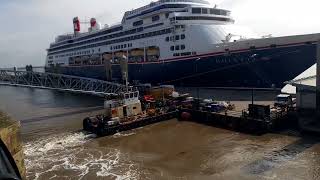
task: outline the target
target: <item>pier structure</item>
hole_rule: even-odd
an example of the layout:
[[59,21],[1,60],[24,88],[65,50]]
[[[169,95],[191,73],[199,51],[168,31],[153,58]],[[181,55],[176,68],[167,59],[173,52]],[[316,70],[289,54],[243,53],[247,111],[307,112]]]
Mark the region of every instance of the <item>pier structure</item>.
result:
[[0,85],[7,85],[25,87],[45,89],[64,91],[102,96],[108,96],[117,95],[123,92],[132,91],[132,87],[127,87],[126,85],[100,80],[88,78],[66,75],[61,74],[47,73],[28,71],[19,71],[15,70],[0,70]]

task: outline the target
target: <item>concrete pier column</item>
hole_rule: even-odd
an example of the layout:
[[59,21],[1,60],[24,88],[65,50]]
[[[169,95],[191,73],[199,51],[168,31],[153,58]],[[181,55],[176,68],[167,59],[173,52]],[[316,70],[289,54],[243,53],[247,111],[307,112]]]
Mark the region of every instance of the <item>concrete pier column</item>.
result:
[[106,73],[106,77],[107,81],[111,81],[112,79],[112,65],[111,61],[107,55],[105,55],[102,57],[102,61],[104,61]]
[[120,65],[122,77],[122,79],[126,86],[127,92],[128,90],[128,72],[129,74],[128,69],[128,61],[127,57],[123,55],[123,57],[121,57],[120,61]]

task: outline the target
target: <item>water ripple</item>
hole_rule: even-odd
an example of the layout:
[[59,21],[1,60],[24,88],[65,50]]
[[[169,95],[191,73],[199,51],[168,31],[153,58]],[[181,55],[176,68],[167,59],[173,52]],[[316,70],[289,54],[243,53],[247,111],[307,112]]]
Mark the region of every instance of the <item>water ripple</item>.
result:
[[[88,148],[85,146],[90,146],[91,141],[95,136],[90,134],[78,133],[73,133],[69,134],[63,134],[37,140],[24,145],[26,159],[27,177],[29,179],[86,179],[91,176],[108,177],[118,180],[133,179],[137,179],[138,176],[137,165],[129,161],[125,154],[116,149],[106,148]],[[69,176],[72,174],[73,177]]]

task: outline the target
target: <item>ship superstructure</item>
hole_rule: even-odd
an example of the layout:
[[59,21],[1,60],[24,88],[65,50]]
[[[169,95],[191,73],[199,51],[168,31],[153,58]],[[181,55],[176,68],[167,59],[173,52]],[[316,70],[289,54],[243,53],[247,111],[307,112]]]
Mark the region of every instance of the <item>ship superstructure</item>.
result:
[[[61,73],[103,79],[120,79],[121,75],[119,64],[120,58],[127,57],[129,65],[129,79],[142,82],[161,83],[169,83],[185,85],[218,86],[279,86],[281,81],[291,79],[300,69],[309,66],[314,61],[312,53],[307,56],[313,60],[294,60],[299,56],[303,56],[306,51],[310,52],[315,41],[320,38],[319,34],[276,38],[268,37],[259,38],[248,29],[234,25],[234,20],[231,16],[231,12],[213,5],[204,0],[159,0],[148,5],[125,13],[120,24],[109,26],[101,26],[95,18],[91,18],[89,31],[82,33],[79,18],[74,18],[74,33],[58,36],[50,46],[46,62],[47,72],[57,68]],[[277,68],[283,69],[283,67],[271,67],[270,63],[276,66],[283,66],[291,55],[293,64],[301,64],[298,68],[284,74],[274,74]],[[111,63],[111,72],[107,72],[105,65]],[[281,62],[272,63],[275,58],[282,59]],[[243,76],[245,71],[248,76]],[[274,75],[279,76],[276,80]],[[217,75],[222,76],[217,79]]]

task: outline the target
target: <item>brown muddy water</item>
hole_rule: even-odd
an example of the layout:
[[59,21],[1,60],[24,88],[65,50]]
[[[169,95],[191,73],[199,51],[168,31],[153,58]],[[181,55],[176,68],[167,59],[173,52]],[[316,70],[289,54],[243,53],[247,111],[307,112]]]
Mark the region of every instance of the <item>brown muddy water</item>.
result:
[[[42,90],[0,86],[0,108],[15,118],[21,120],[28,179],[95,179],[120,180],[124,179],[177,180],[233,180],[262,179],[315,180],[320,178],[320,146],[317,139],[313,137],[300,137],[296,130],[258,136],[239,133],[217,128],[189,122],[180,122],[173,120],[122,133],[107,137],[99,138],[81,131],[83,118],[88,115],[98,113],[102,108],[102,100],[94,97]],[[227,100],[246,104],[251,98],[251,92],[245,91],[201,90],[201,96],[208,97],[212,94],[217,100]],[[255,102],[270,102],[276,93],[272,92],[256,92]],[[191,88],[183,90],[194,92]]]

